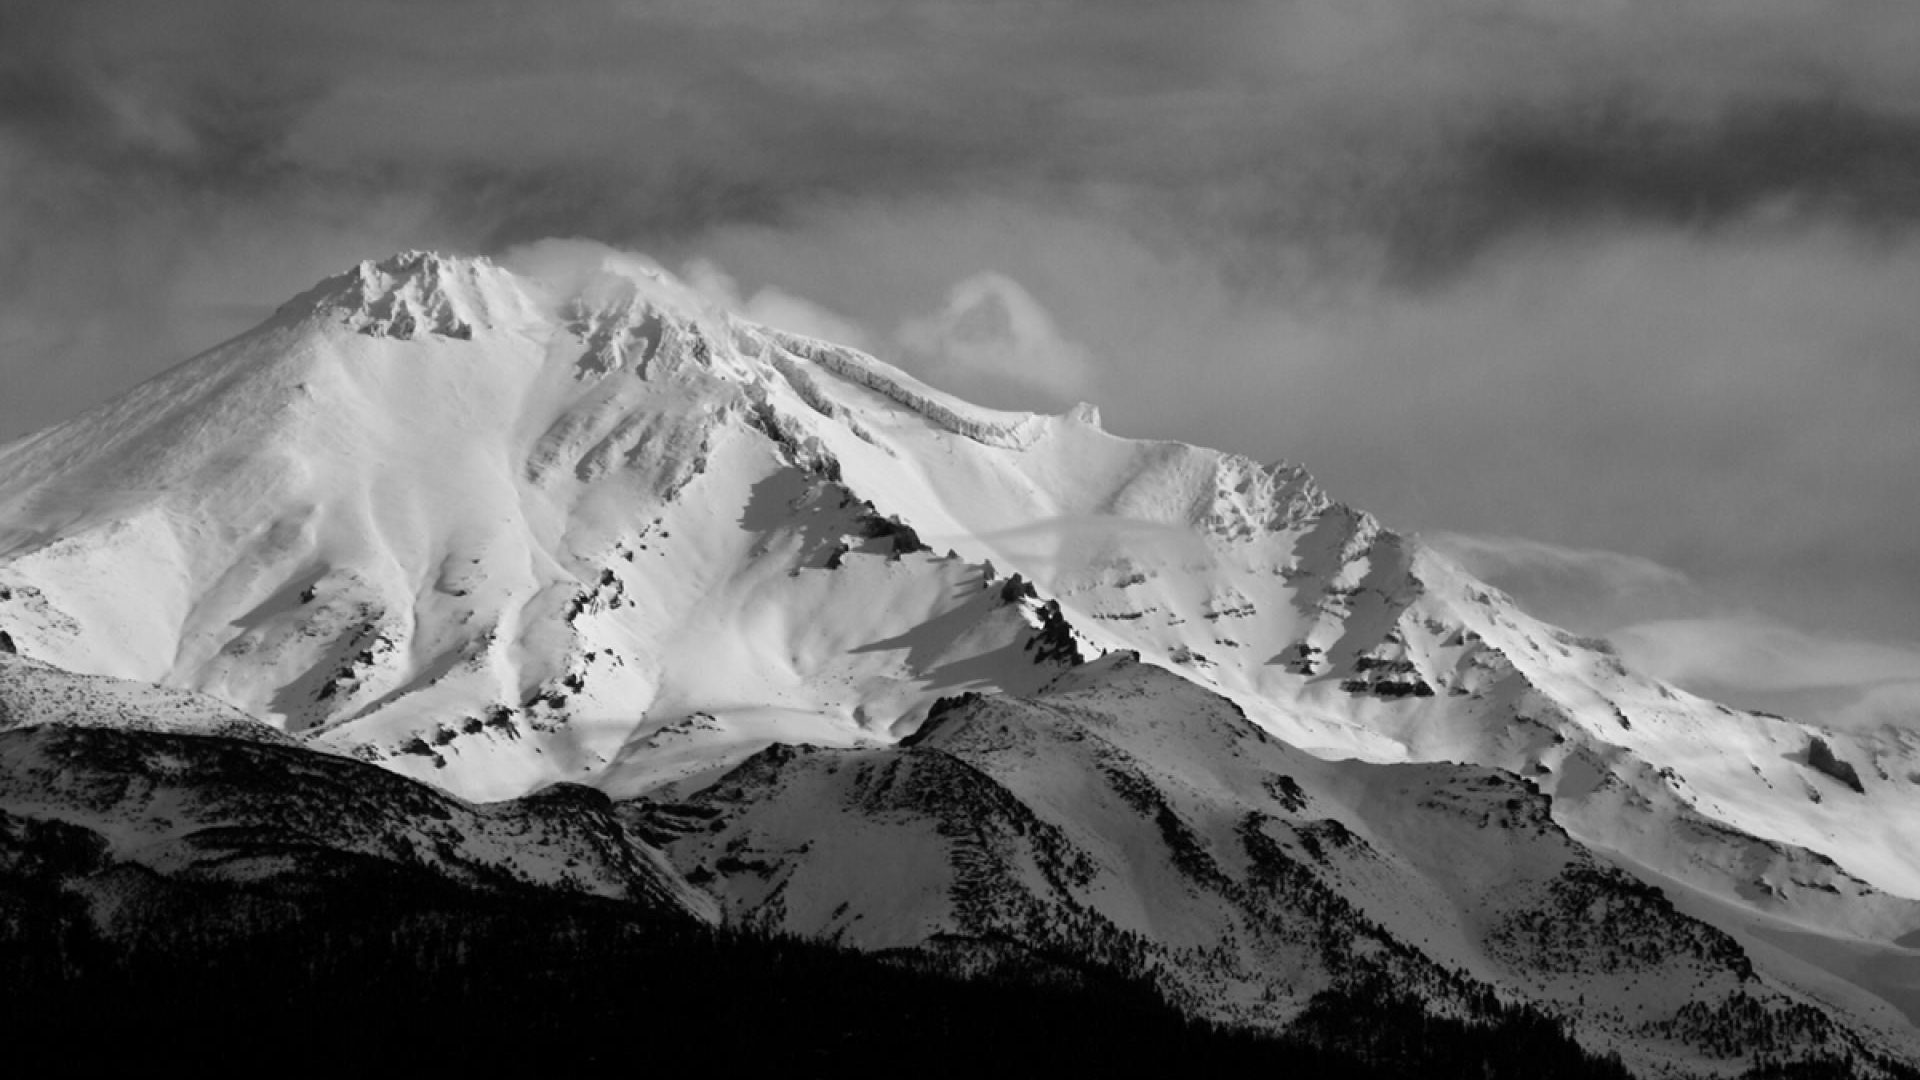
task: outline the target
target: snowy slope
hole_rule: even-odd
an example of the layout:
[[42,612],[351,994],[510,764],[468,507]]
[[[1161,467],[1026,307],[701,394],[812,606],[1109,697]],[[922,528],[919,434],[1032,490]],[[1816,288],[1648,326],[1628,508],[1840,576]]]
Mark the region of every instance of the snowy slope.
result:
[[[85,676],[88,692],[166,705],[106,679],[204,694],[306,745],[375,762],[475,799],[513,798],[561,779],[676,803],[727,790],[776,743],[826,748],[913,773],[942,730],[915,736],[936,701],[965,692],[1029,697],[1077,661],[1125,649],[1240,710],[1337,798],[1340,759],[1375,765],[1455,762],[1506,769],[1549,796],[1555,834],[1692,898],[1715,920],[1823,941],[1796,960],[1847,987],[1913,982],[1909,941],[1920,929],[1920,740],[1906,733],[1844,734],[1717,706],[1626,670],[1606,647],[1542,624],[1429,548],[1326,496],[1303,471],[1197,447],[1111,436],[1088,405],[1052,417],[977,409],[857,351],[739,321],[666,276],[620,264],[565,284],[516,275],[487,261],[410,252],[327,280],[256,329],[80,417],[0,448],[0,648]],[[922,941],[954,925],[952,866],[918,823],[920,842],[887,842],[900,861],[842,916],[796,923],[878,947]],[[1158,943],[1210,940],[1248,916],[1156,901],[1154,880],[1114,881],[1136,910],[1103,916]],[[1230,745],[1175,743],[1126,751],[1157,769],[1151,790],[1181,792],[1180,761],[1211,771]],[[1029,810],[1105,835],[1111,801],[1045,808],[1048,776],[998,782]],[[1442,911],[1509,872],[1551,883],[1564,853],[1449,885],[1443,864],[1407,871],[1448,897]],[[1424,928],[1462,943],[1446,959],[1503,986],[1483,929]],[[820,829],[853,845],[807,872],[839,878],[858,865],[865,810]],[[1424,844],[1354,810],[1345,827],[1412,851]],[[844,776],[793,773],[822,806],[842,803]],[[1117,825],[1092,865],[1125,866],[1132,824]],[[75,710],[43,695],[12,712]],[[1410,786],[1385,804],[1423,806]]]
[[1549,801],[1528,781],[1478,767],[1323,761],[1268,736],[1229,701],[1123,652],[1073,671],[1033,698],[975,694],[947,701],[915,737],[886,749],[770,748],[683,803],[628,802],[623,811],[666,843],[678,867],[717,897],[732,920],[879,950],[935,941],[975,943],[977,966],[1047,955],[1087,956],[1154,976],[1184,1007],[1234,1023],[1278,1026],[1324,989],[1372,981],[1417,993],[1439,1011],[1474,1017],[1488,996],[1529,1002],[1567,1020],[1582,1042],[1650,1071],[1679,1066],[1695,1074],[1736,1075],[1763,1041],[1783,1058],[1914,1051],[1903,1019],[1884,1003],[1855,1002],[1863,1023],[1852,1031],[1826,1017],[1819,997],[1753,963],[1741,940],[1677,910],[1663,895],[1591,853],[1552,822]]

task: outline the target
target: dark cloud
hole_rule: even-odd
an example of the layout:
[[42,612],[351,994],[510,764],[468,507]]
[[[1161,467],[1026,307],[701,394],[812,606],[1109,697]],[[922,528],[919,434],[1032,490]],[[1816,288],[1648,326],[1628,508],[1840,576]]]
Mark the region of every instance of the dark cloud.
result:
[[1706,123],[1690,128],[1651,109],[1609,105],[1498,124],[1470,146],[1477,178],[1490,197],[1535,223],[1548,226],[1572,216],[1615,215],[1679,226],[1709,226],[1745,219],[1759,210],[1842,220],[1867,226],[1908,225],[1920,219],[1920,116],[1876,112],[1854,101],[1828,100],[1736,101]]
[[1279,245],[1308,245],[1321,256],[1373,254],[1376,273],[1442,272],[1516,230],[1556,229],[1602,214],[1706,226],[1787,204],[1877,224],[1914,218],[1915,78],[1890,46],[1914,39],[1919,19],[1897,7],[1857,4],[1852,20],[1833,19],[1817,4],[1590,5],[1462,1],[1140,3],[844,0],[714,5],[583,2],[566,5],[201,0],[161,5],[65,1],[14,3],[0,61],[1,118],[46,157],[195,196],[261,197],[319,186],[420,190],[479,243],[513,242],[571,228],[623,242],[681,236],[713,224],[778,221],[828,200],[992,193],[1046,205],[1097,205],[1138,231],[1200,241],[1257,281]]

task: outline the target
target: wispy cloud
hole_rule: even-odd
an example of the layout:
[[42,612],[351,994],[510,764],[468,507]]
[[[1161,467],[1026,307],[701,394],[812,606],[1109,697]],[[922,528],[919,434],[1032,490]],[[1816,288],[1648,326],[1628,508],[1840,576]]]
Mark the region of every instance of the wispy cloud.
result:
[[1485,536],[1443,532],[1422,535],[1422,539],[1455,560],[1478,577],[1513,595],[1534,616],[1582,633],[1606,633],[1647,619],[1701,611],[1712,603],[1702,589],[1683,573],[1647,558],[1603,550],[1575,548],[1511,536]]
[[1703,681],[1764,692],[1849,687],[1865,688],[1888,683],[1920,683],[1920,647],[1817,637],[1778,623],[1757,618],[1721,617],[1653,621],[1622,628],[1611,635],[1624,654],[1660,676],[1682,681]]
[[955,283],[939,312],[902,322],[896,336],[907,357],[918,363],[930,379],[964,393],[969,390],[1001,391],[1009,384],[1054,399],[1071,401],[1089,393],[1097,371],[1085,347],[1063,337],[1053,318],[1018,282],[1002,273],[982,272]]
[[749,298],[741,296],[737,282],[712,260],[698,257],[682,270],[682,276],[694,287],[725,308],[751,321],[794,333],[867,351],[873,350],[872,335],[867,328],[814,302],[770,286],[763,286]]
[[1633,667],[1711,697],[1840,728],[1871,729],[1887,727],[1920,730],[1920,646],[1811,635],[1781,623],[1754,617],[1723,616],[1650,622],[1622,628],[1609,635],[1625,661]]

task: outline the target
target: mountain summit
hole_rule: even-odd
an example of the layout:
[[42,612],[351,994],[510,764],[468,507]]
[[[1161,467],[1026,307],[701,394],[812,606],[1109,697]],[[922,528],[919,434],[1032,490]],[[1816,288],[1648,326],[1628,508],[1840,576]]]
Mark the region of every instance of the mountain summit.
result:
[[623,791],[652,780],[661,754],[615,765],[624,750],[698,717],[734,732],[721,742],[751,750],[782,734],[841,744],[905,735],[942,691],[1033,688],[1042,677],[1018,646],[1039,622],[1037,598],[1000,603],[995,564],[1053,588],[1059,553],[1111,518],[1168,534],[1137,539],[1205,548],[1200,536],[1251,537],[1302,522],[1328,505],[1304,473],[1172,444],[1137,444],[1103,434],[1090,407],[1054,418],[973,408],[860,353],[739,322],[665,276],[607,271],[562,291],[486,262],[413,252],[357,267],[284,306],[271,322],[87,415],[0,451],[0,547],[21,584],[41,591],[6,621],[27,654],[79,670],[202,690],[292,732],[386,760],[469,795],[509,796],[554,779],[590,779]]
[[[560,275],[520,275],[486,260],[410,252],[327,279],[255,329],[82,416],[0,448],[0,644],[0,726],[28,724],[85,678],[122,701],[197,693],[211,715],[251,717],[282,741],[375,764],[471,799],[517,799],[561,781],[598,787],[725,917],[876,948],[1029,939],[1035,948],[1120,950],[1210,1014],[1265,1023],[1361,968],[1460,1003],[1481,983],[1554,1008],[1601,996],[1580,1037],[1657,1061],[1692,1060],[1714,1030],[1816,998],[1863,1031],[1814,1048],[1864,1047],[1912,1024],[1920,903],[1920,740],[1841,733],[1716,705],[1628,670],[1606,645],[1538,622],[1418,540],[1332,499],[1299,467],[1104,432],[1091,405],[1048,416],[976,408],[858,351],[743,321],[658,270],[618,261]],[[1645,988],[1684,974],[1699,994]]]

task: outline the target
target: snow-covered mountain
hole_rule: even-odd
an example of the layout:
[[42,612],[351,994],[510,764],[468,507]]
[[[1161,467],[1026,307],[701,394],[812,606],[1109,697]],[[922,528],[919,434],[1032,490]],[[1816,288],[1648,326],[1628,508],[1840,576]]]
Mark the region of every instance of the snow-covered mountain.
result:
[[621,263],[560,285],[477,260],[410,253],[327,280],[260,327],[76,419],[0,448],[0,652],[0,725],[78,719],[76,677],[130,718],[203,713],[418,778],[470,799],[516,799],[559,781],[596,786],[686,874],[688,904],[865,947],[1074,949],[1148,970],[1198,1012],[1283,1025],[1319,990],[1363,973],[1418,987],[1435,1008],[1470,1012],[1484,989],[1576,1017],[1577,1034],[1642,1066],[1736,1070],[1745,1058],[1711,1056],[1729,1029],[1793,1030],[1794,1053],[1912,1052],[1920,988],[1920,747],[1912,733],[1847,734],[1718,706],[1628,670],[1606,646],[1544,625],[1428,547],[1329,497],[1302,471],[1207,449],[1111,436],[1088,405],[1051,417],[978,409],[861,353],[730,317],[667,276]]

